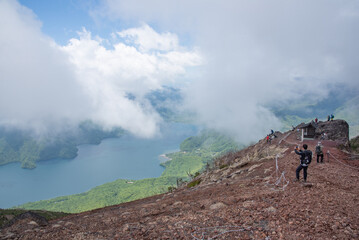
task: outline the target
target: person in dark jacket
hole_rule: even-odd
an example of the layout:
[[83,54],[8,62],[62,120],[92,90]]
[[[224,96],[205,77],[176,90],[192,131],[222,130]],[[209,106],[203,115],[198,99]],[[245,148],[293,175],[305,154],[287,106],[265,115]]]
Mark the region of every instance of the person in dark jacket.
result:
[[309,150],[306,149],[308,148],[307,144],[303,144],[303,149],[305,150],[299,150],[298,152],[298,145],[295,149],[295,153],[299,155],[300,155],[300,164],[296,170],[296,177],[295,181],[299,181],[299,174],[302,169],[303,169],[304,182],[305,181],[306,183],[307,177],[307,172],[308,166],[310,163],[312,159],[312,152]]
[[317,163],[319,163],[319,160],[320,158],[320,162],[323,163],[323,156],[324,158],[323,149],[323,145],[322,147],[321,142],[318,142],[317,147],[316,145],[315,151],[317,155]]

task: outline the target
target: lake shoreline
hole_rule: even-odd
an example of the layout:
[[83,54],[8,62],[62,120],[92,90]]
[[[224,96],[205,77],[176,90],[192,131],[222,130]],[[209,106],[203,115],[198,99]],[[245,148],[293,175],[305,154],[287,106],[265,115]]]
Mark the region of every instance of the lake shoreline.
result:
[[124,135],[120,137],[111,137],[103,139],[100,144],[82,144],[78,145],[79,149],[77,157],[71,159],[57,158],[38,161],[36,169],[28,169],[20,168],[20,162],[13,162],[0,166],[0,193],[6,193],[0,200],[0,208],[6,208],[21,205],[27,202],[32,202],[85,192],[100,185],[120,179],[135,180],[134,185],[139,180],[160,177],[164,170],[161,162],[171,160],[165,155],[176,151],[183,140],[197,133],[197,129],[192,125],[173,123],[175,124],[168,124],[166,130],[161,138],[147,139],[140,139],[133,136]]

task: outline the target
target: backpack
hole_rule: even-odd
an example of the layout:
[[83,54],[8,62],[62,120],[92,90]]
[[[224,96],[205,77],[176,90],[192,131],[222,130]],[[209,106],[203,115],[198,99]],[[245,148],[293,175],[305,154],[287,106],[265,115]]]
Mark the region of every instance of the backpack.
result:
[[321,146],[319,145],[317,145],[315,151],[317,154],[321,154],[322,152]]
[[308,151],[303,152],[305,153],[304,161],[304,164],[307,165],[311,163],[312,157],[312,152],[308,150]]

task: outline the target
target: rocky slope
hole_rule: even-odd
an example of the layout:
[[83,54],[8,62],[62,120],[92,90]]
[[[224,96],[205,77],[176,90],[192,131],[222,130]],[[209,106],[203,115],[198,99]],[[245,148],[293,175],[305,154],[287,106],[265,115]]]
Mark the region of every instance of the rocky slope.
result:
[[[0,239],[359,239],[359,160],[352,160],[350,153],[337,149],[338,143],[334,140],[324,140],[325,163],[321,164],[314,158],[308,170],[308,183],[294,182],[295,170],[299,163],[299,156],[293,152],[294,146],[300,144],[298,131],[290,131],[283,134],[277,132],[277,137],[268,144],[265,139],[241,151],[224,156],[216,161],[216,165],[193,180],[191,188],[184,186],[172,192],[118,205],[72,215],[45,223],[30,217],[20,219],[0,232]],[[310,149],[314,152],[316,140],[307,140]]]

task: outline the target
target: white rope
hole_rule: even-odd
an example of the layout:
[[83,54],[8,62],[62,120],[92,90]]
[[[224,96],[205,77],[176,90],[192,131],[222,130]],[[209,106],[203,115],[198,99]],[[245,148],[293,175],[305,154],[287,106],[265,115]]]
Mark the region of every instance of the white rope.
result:
[[279,141],[278,145],[281,144],[282,141],[286,141],[284,140],[292,133],[290,132]]
[[285,140],[282,140],[285,142],[289,144],[295,145],[299,145],[299,143],[295,143],[289,142]]
[[343,165],[349,167],[353,169],[359,170],[359,168],[351,166],[342,162],[343,161],[340,161],[337,159],[328,151],[327,153],[329,153],[329,155],[330,155],[337,161]]
[[278,186],[282,181],[283,183],[282,189],[285,190],[285,189],[289,183],[289,180],[286,180],[285,175],[285,171],[283,171],[280,177],[275,183],[276,186]]
[[276,160],[276,176],[278,180],[278,174],[279,170],[278,163],[278,156],[279,156],[277,153],[276,157],[275,162]]
[[275,182],[276,187],[277,186],[282,182],[283,182],[282,190],[286,190],[285,189],[289,183],[289,182],[290,181],[286,180],[285,175],[285,171],[282,171],[281,175],[278,178],[278,174],[280,170],[279,171],[278,160],[279,154],[277,154],[275,160],[276,168],[275,172],[276,170],[276,178],[277,178]]

